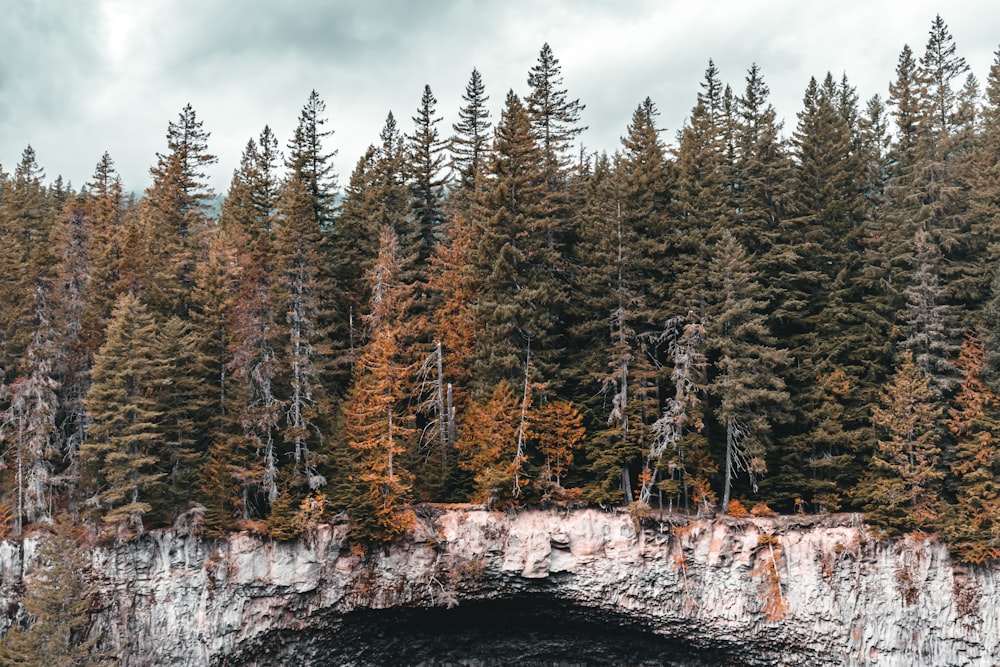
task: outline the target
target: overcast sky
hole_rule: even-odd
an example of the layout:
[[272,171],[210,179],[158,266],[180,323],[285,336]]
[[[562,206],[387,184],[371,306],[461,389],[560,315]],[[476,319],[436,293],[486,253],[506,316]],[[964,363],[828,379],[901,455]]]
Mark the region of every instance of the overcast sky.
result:
[[78,187],[88,180],[103,151],[109,151],[130,190],[146,188],[156,152],[165,150],[166,126],[190,102],[211,135],[210,150],[221,158],[211,174],[214,190],[224,194],[244,144],[268,123],[284,146],[311,89],[324,98],[342,186],[365,147],[376,141],[389,109],[408,133],[424,84],[429,84],[438,100],[442,135],[449,135],[472,67],[481,70],[495,120],[508,88],[524,95],[527,75],[546,41],[560,62],[568,94],[585,104],[583,143],[591,150],[615,150],[637,104],[649,95],[661,110],[660,122],[670,143],[693,105],[709,58],[714,58],[724,80],[742,92],[744,72],[757,61],[789,134],[810,76],[847,73],[863,101],[876,93],[885,98],[900,50],[907,43],[922,55],[933,17],[940,11],[963,55],[982,84],[1000,41],[1000,3],[990,0],[957,3],[881,0],[807,2],[802,0],[649,1],[553,0],[366,0],[5,0],[0,25],[0,164],[10,173],[26,145],[32,144],[48,179],[60,174]]

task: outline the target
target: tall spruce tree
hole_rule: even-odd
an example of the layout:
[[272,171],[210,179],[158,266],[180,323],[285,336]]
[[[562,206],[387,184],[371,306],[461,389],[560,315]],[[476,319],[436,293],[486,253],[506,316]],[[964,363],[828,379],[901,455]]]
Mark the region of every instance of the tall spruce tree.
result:
[[697,99],[686,124],[679,132],[676,160],[677,182],[671,225],[674,232],[667,237],[669,257],[678,259],[681,266],[670,282],[676,311],[671,316],[684,316],[689,311],[702,311],[707,296],[708,244],[717,241],[721,230],[727,227],[736,210],[734,195],[734,156],[732,152],[734,125],[730,104],[725,103],[731,96],[731,90],[723,88],[716,65],[710,60]]
[[[310,94],[300,113],[297,126],[288,144],[285,165],[292,177],[302,182],[304,194],[309,200],[312,221],[321,231],[328,231],[333,224],[336,212],[336,175],[332,160],[337,151],[325,152],[329,149],[324,144],[334,131],[324,129],[326,105],[314,89]],[[265,139],[261,150],[269,150]]]
[[946,423],[951,434],[957,441],[955,458],[950,467],[956,479],[956,504],[946,513],[944,531],[952,550],[963,561],[977,563],[1000,558],[1000,456],[994,434],[1000,425],[996,394],[989,389],[982,377],[986,365],[984,345],[974,332],[968,332],[956,363],[962,374],[962,383],[949,410]]
[[552,192],[564,189],[573,140],[587,128],[579,125],[580,115],[585,108],[578,100],[570,100],[566,90],[562,88],[563,83],[560,63],[547,42],[540,51],[537,62],[529,73],[528,84],[531,89],[524,105],[531,120],[531,126],[538,140],[547,190]]
[[308,189],[308,181],[297,177],[292,173],[284,184],[274,231],[275,275],[273,287],[278,313],[284,313],[285,323],[280,360],[285,403],[286,427],[281,431],[287,457],[291,460],[294,486],[314,490],[325,484],[326,480],[319,472],[319,456],[325,430],[323,426],[331,417],[331,405],[321,380],[329,358],[329,350],[318,326],[321,307],[326,303],[324,291],[328,286],[319,281],[321,256],[320,248],[321,232],[315,217],[314,199]]
[[839,379],[845,372],[829,346],[844,335],[843,328],[850,323],[831,296],[853,268],[851,239],[859,233],[863,209],[862,165],[851,120],[857,113],[850,101],[852,94],[836,84],[829,73],[821,85],[813,78],[807,87],[792,142],[796,158],[792,173],[788,216],[780,222],[782,233],[773,252],[781,256],[778,272],[781,292],[774,314],[790,354],[797,361],[785,370],[794,417],[777,435],[785,444],[771,466],[776,474],[769,479],[764,490],[782,507],[791,510],[797,497],[811,504],[819,494],[823,508],[837,502],[836,485],[851,460],[846,435],[835,429],[836,421],[830,414],[840,412],[843,393],[832,389],[849,378]]
[[366,323],[370,329],[369,340],[356,365],[355,380],[347,401],[345,426],[349,445],[356,455],[357,492],[349,506],[353,538],[365,541],[388,541],[397,538],[412,526],[415,518],[412,511],[405,509],[411,494],[412,476],[405,464],[412,458],[416,435],[412,410],[405,404],[413,372],[400,346],[404,324],[402,316],[407,310],[413,289],[399,279],[398,242],[394,231],[387,226],[382,230],[378,257],[370,276],[372,300]]
[[473,69],[462,98],[465,105],[460,108],[458,115],[459,120],[452,127],[454,133],[449,144],[452,157],[451,166],[452,172],[457,174],[457,184],[460,195],[471,196],[474,200],[486,187],[484,180],[490,148],[490,115],[487,105],[489,98],[485,93],[485,87],[478,69]]
[[142,251],[145,257],[130,257],[129,261],[138,263],[140,267],[143,293],[152,308],[165,317],[173,313],[186,318],[189,310],[198,236],[205,230],[209,220],[209,209],[214,193],[209,186],[205,169],[216,162],[217,158],[208,152],[209,133],[205,131],[192,106],[188,103],[181,111],[176,122],[168,122],[167,153],[157,153],[157,164],[149,170],[153,181],[146,191],[140,207],[139,220],[145,245]]
[[[445,179],[442,174],[445,163],[445,143],[440,137],[436,126],[442,118],[436,116],[436,100],[429,86],[425,86],[417,112],[413,118],[414,132],[407,139],[410,184],[411,190],[411,212],[417,244],[416,252],[418,264],[424,268],[434,246],[440,237],[443,217]],[[426,274],[419,278],[426,282]]]
[[873,423],[879,435],[876,453],[872,459],[870,471],[856,489],[857,498],[864,506],[868,520],[892,530],[931,530],[938,525],[940,510],[939,484],[943,474],[939,467],[940,451],[940,433],[936,424],[943,411],[931,392],[928,378],[916,368],[911,353],[907,350],[901,357],[899,367],[891,382],[884,388],[881,403],[873,407]]
[[787,352],[780,348],[768,327],[765,313],[768,304],[748,255],[733,235],[724,232],[715,253],[711,269],[713,302],[709,308],[709,318],[706,330],[706,345],[712,367],[707,390],[715,400],[714,415],[725,441],[720,443],[723,456],[722,505],[725,512],[732,495],[732,487],[740,472],[746,473],[752,491],[757,492],[757,482],[767,471],[767,455],[771,445],[772,424],[784,420],[788,395],[779,372],[788,360]]
[[479,242],[473,256],[477,282],[481,288],[475,308],[479,331],[476,343],[474,385],[478,394],[483,396],[503,378],[515,384],[522,373],[529,348],[543,377],[549,377],[553,371],[559,343],[556,327],[559,312],[565,301],[565,289],[550,271],[552,249],[547,242],[544,217],[545,181],[540,152],[531,129],[530,119],[519,98],[510,91],[496,131],[492,163],[490,167],[491,189],[487,195],[478,230]]
[[141,532],[144,528],[143,517],[154,509],[150,499],[158,494],[164,475],[160,467],[165,438],[160,428],[160,417],[155,401],[156,353],[151,346],[156,339],[157,321],[135,295],[126,294],[119,297],[109,323],[106,340],[95,358],[92,376],[93,382],[84,400],[91,419],[86,441],[80,449],[81,485],[88,513],[110,525],[127,525]]

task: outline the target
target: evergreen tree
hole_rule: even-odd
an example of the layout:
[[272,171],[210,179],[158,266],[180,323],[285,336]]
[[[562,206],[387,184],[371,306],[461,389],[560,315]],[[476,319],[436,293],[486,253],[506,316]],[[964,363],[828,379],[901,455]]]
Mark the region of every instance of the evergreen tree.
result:
[[674,395],[666,400],[662,414],[652,426],[653,442],[642,477],[643,483],[639,499],[648,506],[655,487],[662,501],[662,494],[666,492],[669,505],[689,509],[692,501],[700,510],[714,504],[716,496],[710,487],[709,476],[718,471],[710,456],[705,435],[703,399],[699,395],[704,393],[707,361],[704,350],[706,331],[703,322],[678,317],[669,319],[665,334],[669,341],[669,349],[672,365],[671,379],[674,385]]
[[230,503],[233,511],[244,519],[263,516],[268,505],[275,502],[279,496],[278,483],[279,426],[283,404],[278,395],[277,379],[280,372],[278,359],[279,329],[273,297],[274,258],[269,236],[264,235],[258,241],[251,256],[243,255],[241,279],[230,322],[229,359],[227,368],[233,379],[232,404],[243,435],[227,441],[213,443],[202,484],[212,484],[207,495],[217,494],[220,488],[231,489],[229,498],[222,497],[222,513]]
[[[313,89],[300,114],[298,124],[289,143],[285,164],[288,173],[276,203],[284,223],[275,226],[275,250],[280,257],[297,264],[295,271],[311,272],[307,289],[312,293],[311,312],[312,341],[325,361],[317,367],[316,385],[326,388],[330,396],[338,394],[344,387],[347,379],[329,363],[332,349],[342,346],[348,327],[348,310],[337,294],[338,267],[343,264],[342,247],[334,242],[337,229],[337,178],[332,160],[336,152],[327,153],[324,143],[334,132],[322,129],[326,123],[325,104]],[[287,235],[283,238],[297,248],[291,252],[298,255],[294,260],[283,254],[291,249],[281,245],[281,231],[304,234],[301,239],[292,240]],[[262,137],[262,155],[258,162],[264,165],[270,156],[277,157],[276,151],[268,151],[266,138]],[[290,405],[294,412],[297,400]],[[303,288],[299,284],[294,290]]]
[[31,523],[51,519],[54,464],[59,453],[56,424],[58,405],[56,390],[58,386],[53,375],[47,337],[53,333],[48,320],[43,318],[38,324],[36,336],[29,347],[24,368],[26,375],[19,377],[8,387],[4,387],[0,397],[8,406],[0,416],[0,440],[5,455],[9,455],[14,461],[16,500],[10,504],[15,508],[14,535],[20,536],[24,521]]
[[[210,203],[215,195],[208,185],[205,169],[216,162],[217,158],[208,152],[209,133],[205,132],[192,107],[189,103],[181,110],[177,122],[168,123],[167,140],[168,153],[157,153],[157,164],[149,171],[154,181],[146,191],[139,213],[146,257],[130,257],[129,261],[138,262],[143,269],[142,287],[151,306],[162,315],[176,314],[186,318],[188,313],[196,256],[197,238],[208,224]],[[145,260],[149,266],[142,267]]]
[[218,335],[213,344],[219,347],[207,359],[226,359],[221,369],[217,365],[215,376],[220,378],[217,407],[225,416],[210,444],[199,482],[208,512],[206,521],[222,525],[236,517],[245,520],[264,517],[269,506],[278,499],[279,427],[282,405],[278,392],[280,333],[274,296],[275,252],[275,231],[281,195],[277,169],[280,158],[277,141],[266,126],[257,141],[249,142],[233,178],[221,215],[222,229],[205,275],[209,319]]
[[956,456],[950,470],[957,480],[956,505],[947,513],[944,530],[953,551],[965,562],[981,562],[1000,558],[1000,457],[993,433],[998,429],[997,398],[981,379],[985,366],[985,348],[974,332],[966,333],[957,364],[962,373],[962,382],[951,407],[946,422],[950,432],[957,439]]
[[762,267],[762,278],[777,278],[784,257],[771,251],[779,234],[779,224],[783,217],[787,206],[786,186],[789,164],[781,134],[782,124],[778,121],[776,112],[768,100],[770,92],[757,65],[752,65],[747,74],[744,94],[735,100],[734,111],[735,120],[734,139],[736,158],[734,186],[737,213],[727,227],[749,254],[755,255],[769,265]]
[[934,394],[940,398],[947,398],[952,394],[958,383],[957,373],[951,361],[957,351],[951,343],[956,334],[954,309],[946,304],[938,282],[940,255],[928,232],[919,231],[914,238],[913,274],[910,283],[904,291],[906,306],[901,315],[901,322],[904,338],[901,342],[902,347],[912,354],[913,362],[919,371],[929,378]]
[[405,509],[411,489],[412,478],[404,463],[414,446],[413,415],[402,410],[412,370],[405,362],[399,343],[402,331],[402,314],[406,312],[411,291],[398,277],[397,239],[391,228],[385,226],[380,238],[379,255],[371,275],[372,301],[367,323],[371,330],[370,339],[356,366],[355,381],[346,404],[346,426],[349,445],[357,455],[358,493],[349,508],[352,524],[352,536],[361,541],[389,541],[402,535],[413,525],[415,518],[411,511]]
[[[659,417],[656,334],[666,318],[662,305],[665,301],[664,243],[670,179],[663,145],[655,128],[657,110],[648,97],[635,111],[615,171],[602,195],[611,199],[592,203],[596,207],[582,229],[578,257],[590,269],[582,271],[577,283],[580,294],[588,296],[580,302],[579,319],[593,318],[593,312],[606,312],[611,330],[604,329],[599,339],[586,342],[599,347],[602,359],[594,356],[589,376],[598,380],[604,405],[592,407],[608,427],[598,431],[588,445],[597,478],[590,494],[602,502],[633,499],[632,489],[652,444],[651,424]],[[605,163],[599,163],[591,180],[604,179]]]
[[60,473],[61,482],[72,490],[78,480],[78,450],[84,439],[87,420],[83,399],[90,384],[90,372],[94,355],[103,335],[103,314],[93,287],[95,264],[93,260],[93,220],[88,213],[88,198],[76,197],[66,208],[54,239],[59,259],[54,278],[52,295],[53,309],[51,324],[53,376],[58,383],[59,411],[56,416],[58,431],[56,441],[61,447],[66,466]]
[[862,161],[850,121],[857,113],[849,101],[852,96],[828,74],[821,85],[812,78],[806,91],[793,140],[797,161],[791,177],[789,216],[780,223],[783,232],[773,252],[780,255],[780,295],[775,314],[784,342],[797,362],[786,369],[785,375],[792,399],[791,412],[795,415],[777,435],[785,444],[771,468],[777,473],[766,483],[766,491],[784,507],[791,508],[796,498],[811,502],[821,488],[825,506],[830,500],[832,478],[844,474],[839,468],[850,463],[848,440],[840,433],[831,433],[830,412],[838,413],[843,395],[830,390],[844,372],[842,359],[831,354],[831,341],[838,341],[851,321],[842,310],[850,307],[831,298],[841,280],[846,282],[854,269],[852,239],[858,236],[863,213]]
[[550,272],[552,261],[543,221],[545,189],[544,175],[540,168],[541,156],[532,133],[529,118],[519,98],[511,91],[496,131],[491,169],[491,190],[485,198],[486,205],[477,230],[479,241],[473,257],[477,283],[481,289],[475,308],[479,334],[476,340],[474,386],[480,396],[484,395],[502,379],[515,383],[520,376],[530,347],[542,377],[550,377],[558,344],[556,326],[565,295],[563,287]]
[[504,379],[495,385],[489,398],[474,400],[469,405],[463,427],[456,444],[460,454],[459,465],[474,476],[474,492],[471,498],[472,502],[483,503],[490,507],[504,507],[513,504],[513,481],[517,470],[522,462],[517,457],[519,402],[509,381]]
[[[123,260],[123,246],[126,218],[126,203],[121,181],[110,156],[106,151],[95,167],[94,173],[87,185],[87,195],[84,201],[88,225],[91,231],[92,261],[91,281],[95,308],[102,323],[109,317],[115,300],[124,290],[122,266]],[[90,345],[92,353],[99,347],[100,336],[94,331],[95,344]]]
[[[323,130],[327,120],[324,116],[326,104],[313,89],[300,113],[297,126],[287,146],[288,154],[284,163],[293,178],[302,182],[304,195],[309,201],[312,222],[322,231],[328,231],[334,222],[336,210],[336,177],[332,160],[336,152],[325,153],[324,142],[333,134],[333,130]],[[261,151],[273,155],[267,139],[262,136]]]
[[937,527],[940,509],[938,486],[943,476],[938,467],[940,454],[939,435],[936,425],[942,411],[931,391],[929,379],[918,370],[909,351],[903,353],[899,367],[891,383],[884,388],[881,403],[872,409],[872,419],[879,435],[876,453],[872,460],[872,468],[856,489],[858,500],[864,504],[867,520],[894,530],[927,530]]
[[357,348],[363,343],[361,322],[368,298],[366,294],[367,286],[365,278],[374,263],[377,252],[377,241],[380,229],[386,222],[379,213],[385,197],[379,182],[376,167],[378,148],[370,145],[358,162],[350,177],[346,190],[341,215],[335,230],[333,246],[336,250],[337,286],[341,296],[341,319],[346,318],[346,335],[340,338],[338,350],[350,366],[353,362]]
[[[424,268],[433,248],[440,236],[443,219],[444,193],[445,180],[442,175],[445,159],[444,154],[445,142],[440,139],[436,125],[442,118],[435,117],[437,100],[433,95],[429,86],[425,86],[417,113],[412,119],[414,123],[414,134],[407,137],[409,160],[408,172],[411,184],[411,212],[417,244],[415,261]],[[427,280],[425,274],[421,280]]]
[[766,460],[769,448],[772,424],[783,419],[788,396],[779,372],[787,362],[787,352],[777,347],[764,315],[767,303],[747,255],[733,235],[723,233],[711,267],[712,293],[717,297],[709,309],[710,317],[706,330],[706,345],[714,368],[708,384],[708,392],[717,402],[713,415],[725,434],[722,508],[728,507],[732,486],[739,472],[747,472],[751,489],[756,492],[758,479],[767,471]]
[[580,115],[585,108],[578,100],[569,100],[565,89],[561,87],[563,83],[561,68],[548,43],[545,43],[540,51],[536,65],[530,71],[528,81],[531,91],[524,104],[531,121],[531,127],[538,140],[547,190],[551,192],[563,189],[573,140],[587,128],[579,125]]
[[673,208],[672,233],[667,238],[669,257],[677,259],[681,266],[672,280],[673,289],[669,289],[677,309],[672,315],[685,315],[689,310],[702,311],[707,294],[708,247],[728,225],[737,207],[733,198],[734,168],[732,151],[734,123],[725,100],[732,96],[728,87],[723,89],[716,66],[710,61],[696,101],[686,125],[679,131],[676,163],[677,177],[676,193]]
[[485,93],[485,86],[477,69],[473,69],[463,96],[464,105],[459,111],[459,121],[452,126],[454,133],[450,142],[450,150],[452,154],[452,171],[457,173],[457,183],[460,193],[471,194],[474,199],[483,191],[486,186],[484,181],[490,148],[490,114],[486,104],[489,98]]
[[151,346],[156,339],[157,321],[135,296],[127,294],[119,297],[108,326],[106,341],[95,358],[92,376],[93,382],[84,399],[91,421],[86,440],[80,450],[80,461],[83,477],[81,490],[90,495],[84,501],[108,525],[129,524],[140,532],[144,529],[143,517],[154,508],[148,499],[157,495],[164,476],[158,469],[165,438],[160,428],[161,414],[156,411],[154,378],[156,353]]
[[293,176],[285,182],[274,234],[275,272],[274,295],[279,313],[285,313],[286,328],[283,338],[284,351],[279,359],[282,365],[285,402],[286,425],[282,435],[296,474],[295,485],[305,484],[312,491],[325,484],[326,480],[318,471],[320,449],[324,420],[329,418],[331,407],[320,378],[330,355],[317,326],[320,306],[328,302],[323,291],[328,286],[318,282],[320,262],[320,229],[314,217],[313,199],[306,188],[307,182]]
[[221,209],[220,222],[222,227],[241,226],[249,241],[255,242],[272,231],[273,217],[277,211],[280,194],[280,180],[277,172],[281,157],[277,140],[268,126],[264,126],[258,140],[250,139],[242,154],[239,166],[234,172],[228,193]]
[[203,456],[212,443],[226,439],[236,431],[236,422],[229,413],[232,408],[231,401],[230,355],[233,333],[231,325],[242,274],[236,242],[245,238],[232,228],[213,228],[202,241],[208,246],[201,249],[201,259],[195,271],[190,324],[189,358],[185,360],[189,374],[200,380],[190,390],[185,400],[195,423],[195,449]]
[[1,231],[0,242],[4,247],[3,265],[0,269],[0,292],[4,297],[4,307],[0,312],[0,330],[3,334],[4,356],[0,357],[0,366],[9,371],[18,371],[34,331],[32,324],[35,317],[35,296],[39,289],[48,291],[54,262],[49,242],[55,220],[43,182],[44,172],[37,163],[35,151],[27,146],[4,192],[0,218]]

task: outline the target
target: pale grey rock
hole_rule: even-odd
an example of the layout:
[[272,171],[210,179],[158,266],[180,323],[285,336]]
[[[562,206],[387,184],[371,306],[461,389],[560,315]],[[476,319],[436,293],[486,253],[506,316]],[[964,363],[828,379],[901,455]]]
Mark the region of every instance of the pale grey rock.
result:
[[[554,623],[565,636],[576,637],[575,622],[596,642],[593,655],[547,663],[530,653],[519,654],[521,664],[596,664],[615,651],[614,635],[623,635],[647,664],[834,665],[1000,665],[1000,584],[997,569],[955,566],[943,544],[923,539],[877,540],[856,516],[646,520],[638,533],[631,516],[590,510],[501,514],[474,508],[420,508],[420,520],[406,541],[360,557],[349,550],[347,525],[323,525],[299,541],[279,543],[241,533],[212,541],[172,532],[154,532],[134,541],[91,551],[104,606],[95,628],[128,666],[181,665],[320,664],[503,664],[507,659],[418,658],[406,645],[410,626],[433,627],[419,637],[431,651],[459,653],[463,641],[501,653],[545,644],[544,625]],[[5,624],[17,613],[16,594],[25,554],[28,568],[37,543],[31,537],[22,544],[0,543],[0,595],[8,610]],[[469,623],[494,609],[527,614],[523,631],[533,633],[531,642],[502,630],[469,629],[475,638],[436,634],[435,626]],[[579,638],[551,644],[559,652]]]

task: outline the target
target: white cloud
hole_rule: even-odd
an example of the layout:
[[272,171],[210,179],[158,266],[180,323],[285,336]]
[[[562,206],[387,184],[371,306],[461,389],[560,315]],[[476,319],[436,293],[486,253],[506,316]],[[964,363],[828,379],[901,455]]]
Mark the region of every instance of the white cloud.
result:
[[[472,67],[480,68],[496,118],[507,90],[526,93],[526,78],[543,42],[549,42],[561,63],[568,93],[587,105],[583,120],[591,129],[581,138],[589,148],[615,150],[637,104],[648,95],[657,103],[671,138],[693,105],[709,57],[714,59],[724,79],[740,92],[747,66],[758,61],[772,92],[772,101],[790,132],[808,77],[846,72],[863,100],[878,92],[884,97],[899,52],[905,42],[921,53],[937,6],[925,0],[900,5],[889,0],[806,3],[796,0],[692,2],[644,0],[627,3],[593,0],[528,2],[378,0],[364,3],[319,0],[279,3],[262,0],[163,0],[147,3],[112,0],[67,3],[54,0],[17,3],[0,24],[5,59],[0,62],[0,161],[9,167],[30,141],[50,177],[60,173],[78,185],[87,180],[104,149],[111,153],[130,188],[144,188],[156,152],[163,150],[166,125],[190,101],[211,134],[210,147],[221,159],[212,175],[214,188],[223,192],[247,139],[269,123],[283,143],[291,135],[300,107],[314,87],[326,101],[342,183],[365,147],[376,140],[388,110],[392,109],[405,132],[426,82],[438,97],[442,133],[448,135]],[[1000,5],[965,3],[947,9],[944,17],[974,72],[984,81],[1000,36]]]

